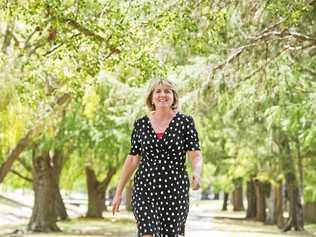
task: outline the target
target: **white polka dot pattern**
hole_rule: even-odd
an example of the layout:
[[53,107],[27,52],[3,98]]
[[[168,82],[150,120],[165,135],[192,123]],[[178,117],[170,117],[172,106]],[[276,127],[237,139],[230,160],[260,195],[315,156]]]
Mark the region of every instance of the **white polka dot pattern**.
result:
[[162,138],[158,139],[147,115],[135,121],[131,137],[131,145],[130,154],[134,155],[138,154],[142,157],[139,166],[134,178],[134,186],[132,200],[133,212],[137,221],[138,231],[138,237],[149,233],[155,237],[177,237],[184,234],[185,224],[189,209],[189,180],[185,165],[186,151],[195,150],[200,150],[198,134],[195,128],[194,121],[192,117],[178,112],[171,121]]

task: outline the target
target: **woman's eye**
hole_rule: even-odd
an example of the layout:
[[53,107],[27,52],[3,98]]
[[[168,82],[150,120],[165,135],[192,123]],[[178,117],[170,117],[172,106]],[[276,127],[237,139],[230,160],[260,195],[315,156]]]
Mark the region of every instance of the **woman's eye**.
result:
[[168,89],[163,92],[167,93],[171,93],[171,90]]

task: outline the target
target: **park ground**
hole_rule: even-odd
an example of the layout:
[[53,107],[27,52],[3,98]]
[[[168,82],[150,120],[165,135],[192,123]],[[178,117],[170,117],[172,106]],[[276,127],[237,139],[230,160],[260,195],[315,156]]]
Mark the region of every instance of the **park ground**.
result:
[[[66,201],[67,210],[71,218],[67,221],[62,221],[58,222],[58,226],[63,230],[59,233],[27,233],[25,229],[28,219],[31,213],[31,208],[30,201],[25,198],[18,201],[0,196],[0,236],[23,237],[95,237],[103,236],[120,237],[136,237],[136,228],[132,213],[124,211],[113,217],[109,211],[104,213],[104,220],[98,220],[82,218],[85,211],[85,205],[72,205],[70,199]],[[190,213],[186,227],[186,237],[243,237],[247,236],[252,237],[283,237],[287,236],[294,237],[304,236],[309,237],[316,236],[316,224],[305,224],[306,231],[302,232],[291,231],[287,233],[281,232],[277,227],[263,224],[259,222],[244,220],[245,212],[233,212],[230,210],[224,212],[220,211],[222,201],[191,201]]]

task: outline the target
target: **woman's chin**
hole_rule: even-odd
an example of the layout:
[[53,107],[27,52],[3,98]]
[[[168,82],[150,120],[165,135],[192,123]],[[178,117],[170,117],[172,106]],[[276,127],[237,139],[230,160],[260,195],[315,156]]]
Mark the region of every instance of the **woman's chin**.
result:
[[160,106],[157,106],[158,111],[160,109],[167,109],[171,108],[171,105],[164,105]]

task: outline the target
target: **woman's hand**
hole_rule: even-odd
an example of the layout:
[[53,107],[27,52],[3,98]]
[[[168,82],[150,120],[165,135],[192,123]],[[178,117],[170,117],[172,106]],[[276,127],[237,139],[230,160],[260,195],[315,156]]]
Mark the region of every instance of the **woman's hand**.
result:
[[188,157],[192,163],[193,173],[191,185],[193,191],[201,189],[200,188],[200,183],[201,181],[200,176],[202,169],[202,165],[203,161],[202,160],[202,155],[200,150],[197,150],[193,151],[188,151]]
[[113,199],[112,205],[112,209],[113,217],[117,211],[118,212],[119,212],[119,208],[122,198],[121,194],[115,194],[114,198]]
[[195,175],[193,175],[192,180],[192,190],[193,190],[195,191],[200,189],[200,177]]

